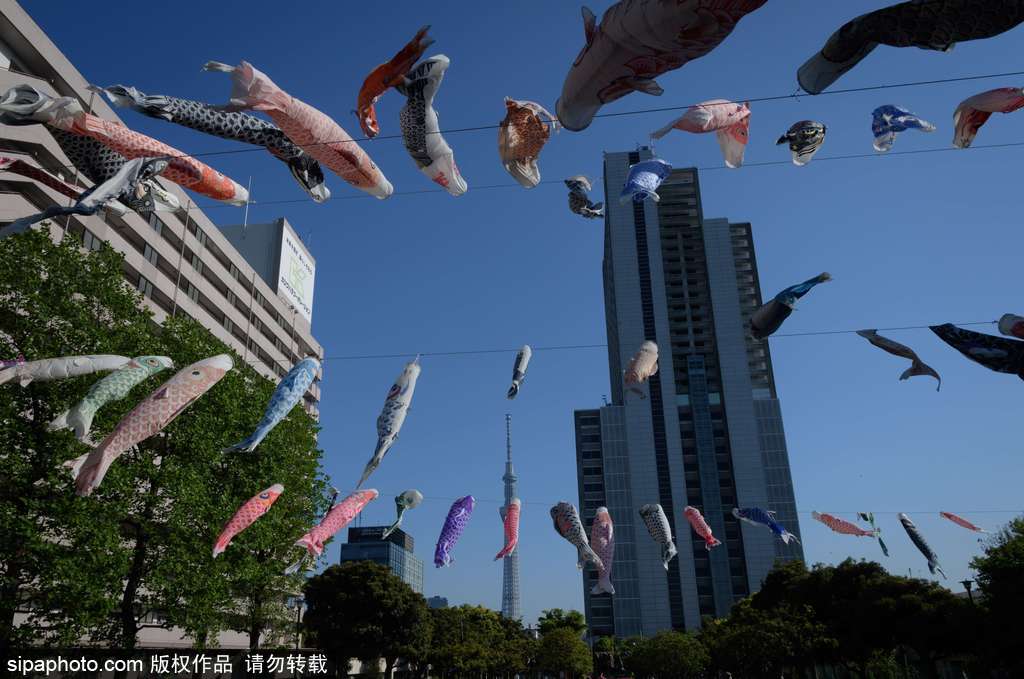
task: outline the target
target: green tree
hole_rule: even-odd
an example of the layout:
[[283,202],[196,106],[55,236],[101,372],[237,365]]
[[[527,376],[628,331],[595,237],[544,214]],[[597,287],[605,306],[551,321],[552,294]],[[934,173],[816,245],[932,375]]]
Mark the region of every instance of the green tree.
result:
[[674,631],[665,631],[641,642],[640,646],[631,654],[629,668],[636,676],[651,677],[658,679],[699,679],[703,674],[710,661],[708,653],[702,644],[695,636]]
[[385,662],[385,677],[390,678],[398,658],[416,662],[425,654],[430,640],[431,629],[426,601],[386,567],[374,563],[362,561],[333,566],[308,581],[305,588],[307,608],[304,624],[313,644],[331,654],[340,669],[347,669],[347,658],[354,657],[364,661],[374,661],[381,657]]
[[578,633],[569,627],[558,627],[543,635],[541,639],[537,654],[537,664],[540,669],[555,674],[564,672],[569,679],[575,676],[583,676],[589,674],[593,671],[593,661],[590,648],[583,642]]
[[541,635],[545,635],[553,630],[561,628],[567,628],[573,631],[578,635],[582,635],[587,627],[583,614],[575,610],[571,610],[567,611],[560,608],[544,609],[538,620],[538,625]]
[[[254,590],[281,601],[287,592],[297,590],[302,578],[280,576],[288,562],[281,550],[309,527],[323,503],[315,422],[298,408],[276,428],[257,455],[225,454],[220,450],[243,436],[265,407],[272,385],[235,356],[235,368],[162,432],[120,457],[91,497],[78,498],[61,463],[88,450],[68,432],[47,432],[47,422],[82,397],[96,376],[0,388],[8,398],[0,398],[0,474],[6,479],[0,492],[0,539],[15,557],[5,563],[0,610],[0,643],[22,643],[31,638],[71,644],[82,635],[126,648],[134,647],[143,625],[181,626],[202,645],[221,629],[231,628],[239,607]],[[32,359],[75,354],[162,354],[174,358],[178,368],[229,349],[193,320],[181,316],[156,326],[120,273],[122,258],[105,246],[95,254],[83,251],[71,237],[55,244],[42,232],[28,232],[0,242],[0,352]],[[222,526],[242,502],[272,483],[283,483],[287,490],[269,513],[237,538],[225,556],[214,561],[209,551]],[[101,438],[142,398],[172,373],[164,373],[137,387],[126,399],[103,408],[94,422],[94,435]],[[24,626],[13,627],[13,611],[19,599],[31,601],[34,611]],[[261,608],[249,616],[266,621],[271,613]],[[259,559],[260,568],[245,567]]]
[[521,622],[505,618],[496,612],[482,607],[464,606],[430,610],[432,633],[430,648],[425,659],[433,668],[434,673],[444,676],[462,676],[526,671],[536,654],[535,643],[526,637]]
[[1024,676],[1024,660],[1020,652],[1020,615],[1024,607],[1024,517],[1015,519],[990,539],[983,555],[972,559],[971,566],[977,574],[977,579],[982,595],[979,606],[984,613],[983,639],[987,664],[1006,672],[1011,676]]

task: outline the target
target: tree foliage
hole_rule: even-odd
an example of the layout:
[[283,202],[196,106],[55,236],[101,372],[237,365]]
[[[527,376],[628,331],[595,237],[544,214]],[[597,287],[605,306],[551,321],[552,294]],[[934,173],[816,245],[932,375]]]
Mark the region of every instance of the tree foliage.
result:
[[433,668],[433,673],[442,676],[468,676],[482,673],[491,675],[509,672],[525,672],[536,656],[535,641],[526,637],[521,622],[502,617],[499,613],[482,607],[462,606],[430,610],[432,640],[425,659]]
[[666,631],[646,639],[636,639],[630,644],[628,653],[624,659],[625,668],[638,677],[653,677],[657,679],[701,679],[709,662],[709,655],[703,644],[694,635],[671,631]]
[[308,581],[305,588],[307,610],[304,621],[311,643],[331,654],[342,670],[347,666],[347,658],[354,657],[368,663],[382,657],[385,662],[385,676],[389,678],[398,658],[415,661],[426,653],[431,631],[428,610],[424,598],[387,568],[372,562],[361,561],[332,566]]
[[585,617],[579,611],[573,610],[564,610],[560,608],[544,609],[538,620],[538,627],[542,636],[554,630],[560,628],[567,628],[581,636],[587,627]]
[[537,653],[537,665],[540,669],[557,675],[564,672],[567,677],[582,676],[589,674],[593,671],[593,662],[590,648],[583,642],[578,633],[568,626],[552,628],[542,636]]
[[986,547],[985,554],[972,560],[971,566],[977,572],[977,580],[982,594],[980,605],[985,612],[983,629],[981,633],[984,664],[987,668],[999,669],[1013,676],[1024,676],[1024,659],[1021,655],[1020,622],[1021,612],[1024,608],[1024,517],[1015,519],[992,537]]
[[[131,649],[144,625],[180,626],[201,644],[224,628],[262,632],[283,607],[284,595],[298,590],[302,578],[282,576],[294,541],[314,521],[324,504],[314,421],[298,408],[269,435],[256,454],[222,453],[224,447],[245,436],[261,414],[274,386],[234,355],[235,368],[164,431],[118,459],[92,497],[78,498],[62,463],[87,451],[68,431],[48,432],[47,423],[82,397],[98,376],[0,387],[0,549],[11,558],[3,560],[0,594],[0,648],[32,641],[69,645],[83,637]],[[0,356],[36,359],[80,354],[167,355],[181,368],[204,357],[231,351],[194,320],[177,316],[158,327],[121,275],[122,257],[106,246],[87,254],[70,236],[55,244],[44,232],[31,231],[0,240]],[[273,483],[282,483],[286,490],[271,511],[237,538],[222,558],[212,559],[212,544],[226,521],[245,500]],[[123,400],[104,406],[93,423],[93,435],[99,440],[148,393],[174,373],[170,370],[148,379]],[[14,625],[16,607],[30,607],[26,622]]]

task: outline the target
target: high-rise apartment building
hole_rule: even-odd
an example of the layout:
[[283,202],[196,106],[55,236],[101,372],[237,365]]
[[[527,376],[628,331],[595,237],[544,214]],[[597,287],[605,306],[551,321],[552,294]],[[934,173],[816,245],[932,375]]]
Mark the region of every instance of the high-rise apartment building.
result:
[[[749,337],[749,318],[761,301],[750,225],[703,217],[697,169],[675,169],[659,190],[660,202],[620,205],[617,199],[630,165],[653,156],[649,149],[605,154],[605,244],[603,268],[612,403],[601,408],[575,411],[578,480],[581,512],[588,526],[598,506],[607,506],[615,525],[614,596],[590,594],[597,575],[591,568],[584,572],[585,610],[593,635],[649,635],[665,629],[696,628],[703,616],[724,616],[735,601],[757,590],[777,559],[803,559],[799,544],[784,545],[769,530],[741,523],[730,514],[733,507],[760,507],[775,511],[780,522],[799,536],[793,488],[768,344]],[[657,545],[648,535],[637,509],[647,503],[661,503],[670,521],[680,554],[664,570]],[[646,339],[659,345],[659,370],[638,393],[623,388],[622,376],[630,358]],[[708,551],[682,515],[687,504],[699,508],[723,545]]]
[[396,529],[386,538],[381,537],[388,526],[370,526],[368,527],[349,527],[347,542],[341,545],[339,564],[355,561],[371,561],[387,567],[418,593],[422,593],[424,580],[424,563],[414,555],[414,538],[400,529]]
[[[154,212],[144,216],[130,210],[122,216],[102,212],[92,217],[74,216],[51,219],[50,230],[55,239],[70,234],[82,240],[84,247],[95,248],[104,240],[125,256],[124,277],[141,292],[157,324],[176,314],[194,318],[238,353],[261,374],[275,381],[306,355],[322,358],[323,350],[311,333],[311,314],[313,261],[291,228],[281,219],[269,225],[251,225],[246,228],[250,238],[273,232],[280,240],[267,246],[280,256],[271,269],[261,265],[259,272],[179,186],[161,179],[160,185],[180,200],[182,208],[174,212]],[[52,96],[70,96],[79,99],[85,109],[100,117],[120,122],[120,118],[98,95],[87,89],[88,82],[15,0],[0,0],[0,93],[24,82]],[[90,186],[44,125],[0,126],[0,155],[21,159],[83,189]],[[55,204],[68,204],[68,198],[39,183],[19,175],[0,171],[0,233],[6,224]],[[304,407],[316,417],[321,388],[317,379],[306,394]],[[296,282],[305,284],[309,291],[297,291]]]

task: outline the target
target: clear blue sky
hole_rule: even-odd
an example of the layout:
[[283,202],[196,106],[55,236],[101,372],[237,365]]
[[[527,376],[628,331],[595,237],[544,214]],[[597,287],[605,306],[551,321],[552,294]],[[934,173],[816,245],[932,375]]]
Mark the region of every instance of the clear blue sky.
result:
[[[458,199],[443,193],[370,200],[330,174],[331,202],[252,206],[250,222],[286,216],[309,244],[318,262],[313,330],[330,356],[605,342],[601,277],[602,223],[570,215],[562,185],[475,191],[474,186],[514,183],[498,162],[495,130],[448,136],[470,190]],[[783,330],[790,332],[991,320],[1006,312],[1024,313],[1017,272],[1023,244],[1019,150],[1011,148],[702,172],[704,214],[753,223],[762,288],[766,295],[825,270],[836,279],[806,296]],[[28,10],[91,82],[223,103],[229,94],[228,77],[199,72],[205,60],[250,61],[288,91],[329,113],[356,135],[355,96],[364,76],[428,22],[437,41],[427,54],[447,54],[452,62],[436,102],[443,128],[497,123],[504,115],[503,96],[536,100],[552,110],[568,67],[584,42],[578,2],[527,0],[514,3],[175,3],[173,9],[137,2],[93,3],[87,12],[70,12],[62,3],[31,3]],[[894,513],[908,511],[936,551],[956,591],[979,547],[974,535],[938,517],[938,510],[959,512],[983,526],[996,527],[1020,507],[1022,382],[968,362],[925,330],[891,332],[944,376],[940,394],[928,377],[896,382],[906,364],[851,335],[772,339],[772,349],[808,561],[834,563],[848,556],[881,558],[874,541],[835,535],[809,518],[811,509],[842,514],[871,509],[879,515],[893,557],[883,561],[893,572],[927,576],[924,560],[905,536]],[[367,522],[390,521],[395,493],[416,486],[428,499],[405,519],[426,568],[425,594],[498,608],[502,567],[490,559],[500,549],[504,413],[510,412],[523,509],[521,548],[523,608],[528,622],[547,607],[583,608],[574,550],[553,532],[547,509],[561,499],[577,502],[572,409],[598,406],[609,391],[606,352],[536,352],[519,399],[504,399],[514,353],[427,359],[400,439],[370,481],[383,495],[363,513]],[[605,108],[606,112],[792,93],[797,69],[843,21],[890,1],[775,0],[745,19],[726,42],[706,58],[660,77],[664,96],[631,95]],[[774,140],[795,120],[813,118],[829,125],[821,156],[871,152],[870,111],[883,103],[902,104],[940,127],[934,134],[904,133],[895,150],[950,147],[952,112],[959,101],[986,88],[1022,85],[1011,78],[754,104],[747,163],[789,158]],[[404,360],[329,361],[322,389],[324,467],[338,487],[352,487],[375,445],[375,417]],[[848,87],[1021,70],[1019,29],[989,41],[960,44],[950,54],[881,47],[835,86]],[[545,148],[540,165],[545,179],[601,173],[602,150],[629,150],[675,114],[665,113],[598,120],[583,133],[561,132]],[[245,184],[251,174],[256,202],[303,197],[283,166],[263,152],[212,157],[211,164]],[[450,499],[471,492],[479,503],[450,569],[437,570],[429,563]],[[399,192],[432,188],[396,139],[363,144]],[[657,144],[659,155],[677,166],[720,167],[715,138],[675,132]],[[125,111],[126,123],[193,153],[239,146]],[[976,144],[1024,141],[1024,113],[993,116]],[[389,92],[377,108],[384,135],[397,133],[402,97]],[[220,224],[241,222],[240,208],[207,211]],[[590,3],[599,16],[611,3]],[[337,561],[337,541],[326,553]]]

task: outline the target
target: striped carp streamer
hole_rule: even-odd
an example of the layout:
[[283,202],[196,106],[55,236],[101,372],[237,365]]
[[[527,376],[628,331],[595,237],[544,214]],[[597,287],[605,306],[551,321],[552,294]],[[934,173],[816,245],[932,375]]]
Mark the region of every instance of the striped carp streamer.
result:
[[927,50],[948,51],[958,42],[989,38],[1010,30],[1024,20],[1024,2],[1018,0],[910,0],[859,16],[841,26],[828,40],[822,49],[799,68],[797,76],[801,88],[811,94],[819,94],[854,67],[880,44],[895,47],[916,47]]
[[503,529],[505,542],[504,547],[496,554],[494,561],[510,556],[516,548],[518,544],[519,534],[519,524],[521,509],[521,502],[519,498],[513,498],[509,505],[499,508],[499,514],[503,524]]
[[506,115],[498,129],[498,145],[499,155],[504,168],[520,185],[527,189],[536,187],[540,183],[541,175],[538,165],[540,152],[549,139],[552,131],[560,129],[557,119],[539,104],[531,101],[519,101],[505,97]]
[[595,514],[591,528],[590,539],[591,547],[601,560],[603,566],[598,569],[598,580],[591,590],[591,594],[606,593],[612,595],[616,594],[611,579],[611,575],[614,556],[614,528],[612,520],[606,507],[598,507]]
[[593,189],[589,179],[581,174],[564,180],[569,192],[568,199],[570,211],[588,219],[592,219],[603,216],[603,202],[594,203],[589,200],[588,192]]
[[776,145],[788,144],[792,157],[792,162],[799,167],[809,164],[824,142],[828,128],[822,123],[810,120],[803,120],[795,123],[777,140]]
[[733,507],[732,512],[734,517],[749,524],[762,526],[767,528],[780,538],[786,545],[792,541],[799,544],[799,540],[776,521],[775,516],[775,512],[756,507],[746,508],[739,508]]
[[252,452],[263,440],[292,410],[301,400],[320,370],[320,362],[314,358],[307,357],[295,364],[276,386],[262,418],[254,431],[248,438],[225,449],[224,452],[237,450]]
[[654,158],[638,162],[630,166],[625,184],[619,198],[619,204],[642,203],[649,198],[656,202],[660,200],[657,190],[672,171],[672,166],[664,160]]
[[346,526],[363,510],[368,503],[377,498],[379,493],[376,489],[356,490],[339,503],[333,505],[317,526],[316,526],[295,542],[295,546],[304,547],[311,556],[321,556],[325,543]]
[[677,550],[672,537],[672,530],[665,512],[660,504],[645,504],[638,510],[651,537],[661,548],[661,557],[664,569],[668,570],[670,561],[676,556]]
[[878,537],[879,532],[878,529],[869,530],[861,528],[855,524],[835,516],[825,513],[811,512],[812,518],[826,525],[833,531],[837,533],[861,537]]
[[285,488],[280,484],[274,484],[251,498],[242,505],[225,525],[215,543],[212,554],[214,558],[225,551],[230,544],[233,538],[246,529],[267,512],[283,492]]
[[683,513],[695,532],[704,540],[706,549],[709,551],[714,547],[720,545],[721,541],[714,537],[712,530],[699,510],[692,506],[686,506]]
[[126,364],[93,384],[83,399],[72,407],[58,415],[48,426],[49,430],[72,429],[78,441],[92,445],[89,439],[92,422],[96,412],[109,403],[125,398],[133,388],[152,376],[166,369],[171,369],[175,366],[169,357],[161,356],[140,356],[132,359]]
[[275,124],[250,114],[238,111],[224,111],[206,103],[164,95],[147,95],[132,87],[114,85],[106,88],[91,88],[104,94],[116,106],[130,108],[149,117],[164,120],[217,137],[263,147],[272,155],[286,164],[294,178],[305,192],[316,202],[323,202],[331,196],[325,184],[323,172],[317,161],[300,149]]
[[447,567],[454,563],[452,551],[463,533],[471,517],[475,504],[475,499],[470,494],[456,500],[451,507],[444,523],[435,548],[434,563],[436,568]]
[[428,25],[421,28],[407,44],[389,61],[379,65],[366,77],[358,93],[356,114],[362,130],[366,137],[371,139],[377,136],[380,130],[374,106],[386,91],[402,82],[403,77],[410,71],[426,50],[435,41],[427,36],[430,26]]
[[194,363],[181,370],[142,401],[118,423],[112,432],[92,451],[66,463],[72,470],[75,476],[76,494],[87,497],[102,481],[111,464],[125,452],[164,429],[186,409],[222,379],[234,365],[230,355],[221,354]]
[[1005,314],[998,320],[998,329],[1001,334],[1019,339],[1024,339],[1024,317],[1013,314]]
[[814,287],[820,283],[832,281],[830,273],[824,272],[817,276],[795,285],[788,287],[776,295],[772,300],[758,308],[752,315],[750,320],[751,334],[754,339],[765,339],[779,329],[783,323],[792,313],[795,308],[796,301],[802,297]]
[[925,540],[911,519],[905,513],[899,513],[899,519],[910,539],[926,559],[930,573],[934,575],[937,571],[943,578],[947,577],[939,565],[937,557],[934,552]]
[[450,195],[459,196],[468,191],[468,185],[456,165],[453,152],[441,133],[437,112],[432,104],[451,61],[444,55],[438,55],[423,61],[405,75],[401,82],[395,86],[396,90],[408,98],[400,113],[400,124],[404,145],[417,167],[432,181],[443,187]]
[[381,540],[385,539],[392,533],[401,526],[404,515],[407,510],[417,507],[424,499],[422,494],[417,489],[410,489],[403,492],[394,498],[396,507],[396,520],[382,532]]
[[507,398],[511,400],[515,398],[518,393],[522,383],[525,379],[527,368],[532,356],[532,348],[528,345],[524,345],[517,353],[514,364],[512,382],[510,387],[507,392]]
[[128,357],[113,355],[84,355],[53,358],[17,363],[0,370],[0,385],[13,381],[24,387],[34,381],[50,381],[116,370],[126,365],[132,360]]
[[977,332],[957,327],[950,323],[936,326],[930,326],[931,330],[941,339],[969,359],[993,371],[1016,375],[1024,380],[1024,342]]
[[44,124],[62,131],[94,139],[129,160],[139,158],[162,158],[169,163],[161,175],[166,179],[210,198],[242,206],[248,201],[248,192],[236,182],[196,159],[162,142],[132,130],[117,122],[100,118],[84,111],[76,98],[70,97],[53,98],[29,85],[20,85],[8,90],[0,99],[0,122],[15,125]]
[[582,569],[587,561],[593,563],[599,570],[604,567],[601,559],[591,547],[584,529],[576,506],[566,502],[560,502],[550,509],[550,513],[554,527],[557,533],[576,548],[578,555],[577,568]]
[[993,89],[973,96],[960,103],[953,114],[954,132],[953,145],[958,148],[969,148],[980,128],[986,123],[993,113],[1009,113],[1024,107],[1024,88],[1012,88]]
[[873,146],[875,150],[883,153],[889,151],[894,144],[898,133],[910,130],[916,130],[927,133],[933,132],[937,129],[933,124],[921,118],[902,107],[891,105],[884,105],[875,109],[872,114],[872,131],[874,138]]
[[887,547],[881,536],[881,529],[877,527],[873,513],[867,512],[858,512],[858,518],[863,521],[869,524],[874,532],[880,548],[885,556],[889,558],[889,552]]
[[653,140],[661,139],[673,129],[697,134],[715,132],[726,166],[734,169],[742,166],[746,147],[748,143],[751,112],[748,102],[740,104],[721,99],[714,99],[690,107],[682,115],[650,135]]
[[163,159],[143,158],[136,158],[125,163],[113,177],[82,192],[75,203],[71,206],[53,205],[45,208],[42,212],[19,219],[9,225],[12,233],[24,232],[35,223],[60,216],[75,215],[90,216],[109,206],[116,206],[113,211],[122,214],[126,211],[121,202],[133,203],[131,199],[142,199],[147,191],[142,184],[165,170],[168,166],[168,161]]
[[908,347],[878,334],[875,329],[858,330],[856,334],[864,338],[870,343],[888,353],[911,361],[911,366],[900,375],[899,380],[906,380],[911,377],[925,375],[934,377],[938,381],[937,392],[941,387],[941,377],[934,369],[922,362],[915,352]]
[[988,532],[965,519],[955,514],[949,512],[941,511],[939,513],[941,517],[945,518],[962,527],[975,532],[982,533],[988,533]]
[[337,174],[351,185],[379,199],[385,199],[393,193],[392,185],[365,152],[338,123],[321,111],[290,95],[279,87],[266,75],[244,60],[236,68],[217,61],[204,64],[204,70],[230,73],[232,78],[232,91],[229,103],[224,109],[230,111],[249,109],[265,112],[293,143],[311,157]]
[[560,121],[568,130],[579,131],[587,128],[603,105],[613,102],[635,91],[658,96],[665,90],[653,79],[710,53],[725,40],[742,18],[765,4],[766,0],[622,0],[607,8],[598,26],[594,13],[586,7],[582,9],[585,44],[568,71],[556,109]]
[[624,372],[624,383],[628,390],[638,394],[642,400],[647,396],[639,389],[639,385],[647,382],[649,378],[658,372],[658,346],[654,341],[646,340],[642,344],[637,353],[631,358],[627,368]]
[[417,358],[407,364],[388,392],[383,408],[377,420],[378,441],[372,457],[365,467],[357,487],[361,486],[381,463],[385,456],[397,439],[407,414],[421,369]]

